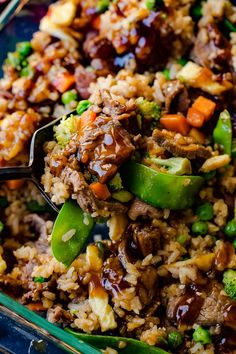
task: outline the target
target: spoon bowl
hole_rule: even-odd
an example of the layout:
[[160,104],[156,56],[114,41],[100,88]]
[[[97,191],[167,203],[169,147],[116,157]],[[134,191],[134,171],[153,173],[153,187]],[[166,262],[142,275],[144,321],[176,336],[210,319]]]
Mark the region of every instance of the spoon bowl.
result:
[[41,182],[41,178],[44,172],[44,165],[45,167],[44,158],[45,158],[44,145],[45,142],[51,140],[53,137],[53,129],[55,125],[59,124],[62,118],[66,119],[77,112],[73,111],[61,117],[57,118],[51,122],[35,131],[32,138],[30,146],[30,151],[29,162],[28,166],[24,166],[4,167],[0,168],[0,181],[15,180],[23,179],[32,181],[35,185],[44,198],[47,203],[58,213],[59,211],[58,207],[52,202],[50,198],[44,190],[44,188]]

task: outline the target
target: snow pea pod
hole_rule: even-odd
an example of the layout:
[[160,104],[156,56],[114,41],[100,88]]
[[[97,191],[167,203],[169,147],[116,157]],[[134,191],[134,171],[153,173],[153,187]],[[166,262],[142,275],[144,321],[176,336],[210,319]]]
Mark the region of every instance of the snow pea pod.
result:
[[[129,338],[112,336],[100,335],[91,335],[83,333],[77,332],[69,328],[65,328],[66,331],[75,336],[79,339],[83,341],[100,349],[105,349],[106,347],[110,347],[116,350],[120,353],[125,354],[168,354],[168,352],[162,349],[148,345],[143,342]],[[125,343],[126,345],[124,348],[120,349],[120,343]]]
[[175,210],[189,208],[194,202],[195,197],[204,183],[204,179],[199,176],[179,176],[166,173],[162,173],[134,161],[130,161],[125,163],[120,170],[122,181],[125,188],[147,203],[157,207],[171,209]]
[[88,214],[83,212],[76,202],[71,200],[67,200],[64,204],[58,215],[56,220],[54,226],[52,233],[52,238],[51,242],[52,252],[55,258],[67,266],[69,266],[72,262],[78,255],[82,249],[87,240],[94,225],[94,221],[92,217]]
[[213,136],[214,142],[215,143],[220,145],[224,153],[230,155],[231,157],[232,143],[232,127],[231,118],[229,112],[225,109],[220,115],[217,123],[215,128],[213,132]]
[[232,144],[232,157],[236,158],[236,139],[233,139]]

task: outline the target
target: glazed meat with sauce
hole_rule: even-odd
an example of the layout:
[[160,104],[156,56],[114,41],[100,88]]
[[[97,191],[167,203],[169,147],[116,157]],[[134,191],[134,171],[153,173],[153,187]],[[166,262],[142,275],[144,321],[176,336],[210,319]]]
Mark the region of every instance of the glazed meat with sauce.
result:
[[153,132],[152,137],[160,146],[164,148],[175,156],[185,157],[189,159],[203,158],[204,159],[211,157],[211,152],[205,147],[195,143],[191,137],[185,137],[179,134],[170,131],[164,130],[155,129]]

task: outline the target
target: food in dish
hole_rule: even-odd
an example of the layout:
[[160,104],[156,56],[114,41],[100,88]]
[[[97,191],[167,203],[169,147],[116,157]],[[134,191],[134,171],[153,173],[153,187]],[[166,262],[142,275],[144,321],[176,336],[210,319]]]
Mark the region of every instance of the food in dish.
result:
[[[174,353],[233,353],[236,349],[235,339],[236,273],[235,159],[236,155],[235,95],[234,88],[236,62],[235,19],[236,10],[230,1],[129,1],[123,0],[110,2],[100,1],[60,1],[50,6],[31,42],[18,43],[15,53],[9,53],[4,66],[4,76],[0,82],[0,154],[2,166],[27,164],[29,141],[34,131],[54,118],[72,111],[71,115],[55,126],[53,139],[45,143],[45,169],[42,179],[44,189],[61,209],[57,218],[45,204],[33,185],[18,180],[3,183],[0,190],[2,215],[0,276],[1,288],[35,311],[43,311],[50,322],[59,323],[75,331],[137,339],[149,345]],[[96,231],[91,242],[92,230],[102,224],[108,226],[109,239],[104,241]]]

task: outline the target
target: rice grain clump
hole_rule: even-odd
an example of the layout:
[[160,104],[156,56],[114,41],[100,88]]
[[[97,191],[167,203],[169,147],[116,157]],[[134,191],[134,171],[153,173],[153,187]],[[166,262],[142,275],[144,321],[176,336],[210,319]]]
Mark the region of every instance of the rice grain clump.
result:
[[[55,241],[53,228],[56,215],[46,204],[32,183],[18,181],[0,182],[0,231],[1,235],[0,256],[0,288],[32,310],[43,313],[50,322],[68,327],[72,330],[91,334],[121,337],[116,347],[105,342],[103,352],[114,354],[129,346],[127,339],[135,339],[173,353],[195,353],[220,354],[235,353],[236,263],[236,126],[235,103],[236,37],[236,8],[230,0],[130,1],[76,1],[63,0],[52,4],[31,41],[17,44],[15,52],[9,53],[3,67],[3,77],[0,81],[0,166],[27,165],[29,142],[35,130],[58,116],[64,116],[55,127],[50,141],[44,141],[45,167],[41,182],[45,191],[60,210],[64,203],[72,208],[67,216],[60,211],[62,234]],[[63,252],[53,252],[53,248],[62,245]]]

